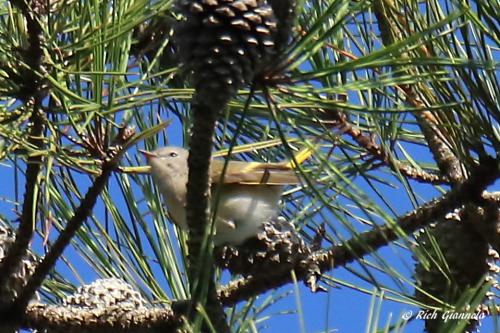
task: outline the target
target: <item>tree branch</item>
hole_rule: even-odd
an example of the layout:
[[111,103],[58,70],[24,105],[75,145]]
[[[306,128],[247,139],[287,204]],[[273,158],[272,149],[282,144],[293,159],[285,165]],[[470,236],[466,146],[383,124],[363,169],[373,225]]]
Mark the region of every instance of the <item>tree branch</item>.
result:
[[[17,0],[11,2],[20,9],[26,20],[29,46],[23,53],[24,59],[29,68],[26,72],[24,76],[17,76],[21,81],[19,85],[22,91],[18,93],[26,101],[30,101],[33,106],[33,110],[29,120],[31,127],[28,139],[28,143],[37,150],[41,149],[43,145],[43,139],[44,119],[41,105],[44,97],[41,92],[40,81],[36,73],[40,68],[43,55],[40,37],[42,30],[34,12],[31,10],[26,2]],[[5,285],[21,259],[26,253],[35,228],[36,209],[38,178],[41,168],[42,156],[30,156],[27,160],[25,190],[19,229],[18,228],[14,244],[8,249],[8,253],[0,265],[0,285]]]
[[101,175],[97,177],[91,187],[86,194],[80,205],[75,212],[73,218],[68,222],[67,226],[61,233],[42,261],[37,267],[20,294],[8,311],[13,315],[16,313],[21,313],[28,303],[36,291],[40,286],[77,231],[91,213],[99,195],[102,191],[107,183],[107,181],[117,163],[114,158],[103,163]]
[[[485,160],[478,166],[467,180],[455,186],[450,192],[438,199],[430,201],[419,208],[399,218],[396,225],[377,227],[369,231],[360,234],[340,245],[334,246],[327,250],[318,251],[309,256],[306,260],[298,261],[294,268],[298,279],[302,280],[307,277],[309,267],[316,264],[322,273],[333,268],[343,266],[357,259],[365,256],[401,237],[444,217],[450,211],[466,203],[485,202],[481,195],[485,188],[500,177],[499,165],[497,160],[491,158]],[[224,306],[231,306],[242,300],[255,296],[271,289],[279,287],[292,281],[289,269],[266,272],[259,276],[234,281],[225,287],[219,290],[219,296]]]
[[[430,150],[442,174],[446,176],[454,184],[459,183],[463,177],[460,161],[449,147],[448,141],[443,133],[437,126],[437,120],[431,112],[427,111],[422,111],[413,113],[422,132],[426,140]],[[392,20],[392,16],[399,18],[400,23],[408,32],[412,32],[407,21],[398,11],[394,2],[389,0],[376,0],[373,5],[373,9],[376,16],[381,35],[382,43],[386,46],[393,44],[395,40],[402,38],[404,34],[401,28]],[[415,97],[417,93],[413,86],[403,85],[399,87],[404,91],[406,97],[406,101],[413,106],[425,110],[425,104]],[[426,86],[421,86],[419,93],[426,95],[427,100],[433,101],[432,94]],[[419,49],[424,56],[430,56],[429,51],[423,46]],[[412,70],[408,69],[407,72],[411,75],[417,75]]]
[[30,304],[26,309],[22,323],[22,328],[29,329],[52,329],[74,333],[91,331],[95,333],[118,332],[157,331],[161,329],[162,332],[174,332],[182,323],[181,317],[175,314],[172,309],[164,308],[140,309],[128,311],[122,309],[118,306],[94,309],[90,309],[62,306],[57,306],[42,304]]
[[[459,160],[450,148],[449,144],[439,128],[438,128],[437,123],[432,113],[425,111],[427,112],[416,113],[414,114],[425,138],[428,144],[430,150],[442,174],[446,176],[452,183],[456,184],[461,181],[463,177],[461,168],[461,164]],[[416,106],[423,107],[423,105],[419,105],[412,97],[407,101]]]
[[[186,210],[189,229],[188,250],[189,274],[192,302],[192,306],[205,305],[212,323],[219,333],[229,332],[229,328],[226,322],[224,312],[216,292],[214,280],[214,267],[211,242],[204,242],[205,234],[210,216],[210,210],[209,201],[210,197],[209,176],[209,170],[212,152],[213,138],[215,127],[216,117],[220,110],[202,101],[199,97],[195,96],[192,107],[193,123],[188,161],[187,205]],[[189,317],[193,318],[195,313],[192,308],[189,312]]]
[[403,175],[418,182],[434,184],[444,184],[449,183],[450,180],[444,177],[411,167],[391,158],[391,157],[383,148],[376,144],[372,138],[364,135],[360,129],[354,126],[347,120],[346,116],[335,110],[323,110],[336,124],[340,128],[341,133],[349,135],[352,139],[368,152],[372,156],[386,165],[394,171],[399,172]]

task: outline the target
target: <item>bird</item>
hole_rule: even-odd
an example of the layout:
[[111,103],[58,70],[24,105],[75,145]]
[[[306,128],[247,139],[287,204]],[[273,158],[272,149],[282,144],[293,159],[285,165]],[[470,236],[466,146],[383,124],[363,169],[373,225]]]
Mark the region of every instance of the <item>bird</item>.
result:
[[[312,149],[302,151],[296,155],[293,162],[272,163],[250,162],[230,160],[224,173],[224,159],[212,158],[209,177],[211,182],[212,200],[211,207],[216,206],[215,229],[214,242],[216,246],[225,244],[240,245],[253,236],[257,235],[262,224],[276,217],[279,213],[280,202],[285,186],[300,184],[300,179],[293,169],[294,162],[300,163],[312,154]],[[188,171],[188,150],[181,147],[169,146],[152,151],[140,150],[150,167],[153,180],[164,198],[171,221],[184,230],[188,229],[186,218],[186,202]],[[218,188],[219,192],[215,195]]]

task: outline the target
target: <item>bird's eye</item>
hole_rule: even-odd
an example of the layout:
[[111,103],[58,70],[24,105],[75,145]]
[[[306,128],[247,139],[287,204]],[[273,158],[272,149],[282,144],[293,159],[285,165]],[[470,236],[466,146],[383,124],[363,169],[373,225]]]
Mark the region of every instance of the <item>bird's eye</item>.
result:
[[169,155],[171,157],[176,157],[179,155],[175,152],[170,152]]

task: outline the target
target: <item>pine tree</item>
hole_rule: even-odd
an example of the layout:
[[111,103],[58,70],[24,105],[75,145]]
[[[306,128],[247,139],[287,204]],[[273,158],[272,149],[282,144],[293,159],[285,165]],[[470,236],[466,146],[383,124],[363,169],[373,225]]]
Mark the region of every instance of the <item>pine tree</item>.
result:
[[[498,50],[500,38],[497,1],[318,0],[65,1],[15,0],[0,2],[0,298],[0,331],[86,332],[91,331],[172,332],[179,328],[187,332],[227,332],[280,331],[279,314],[283,306],[295,311],[303,331],[395,331],[462,332],[482,329],[498,331],[498,252],[500,247],[499,122]],[[208,220],[206,193],[193,184],[193,179],[208,187],[201,172],[190,177],[190,194],[205,201],[187,203],[190,215],[205,221],[198,231],[191,223],[189,234],[173,226],[138,149],[150,150],[169,144],[180,144],[205,153],[194,162],[208,169],[208,152],[244,161],[286,161],[303,147],[315,147],[315,154],[296,170],[303,183],[286,189],[279,218],[265,223],[260,233],[241,246],[216,247],[202,239]],[[348,306],[351,296],[365,303],[363,311]],[[324,292],[328,293],[329,308],[316,310]],[[446,320],[442,317],[460,314],[470,317]],[[421,317],[436,312],[438,319]]]

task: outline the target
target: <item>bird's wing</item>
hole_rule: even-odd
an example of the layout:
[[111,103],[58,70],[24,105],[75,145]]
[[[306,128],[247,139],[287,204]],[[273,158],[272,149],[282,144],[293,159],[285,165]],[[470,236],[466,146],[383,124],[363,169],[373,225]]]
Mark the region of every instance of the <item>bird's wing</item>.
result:
[[[248,185],[260,185],[264,184],[269,185],[288,185],[299,184],[300,180],[294,171],[290,166],[279,163],[241,162],[243,161],[230,161],[224,174],[223,181],[224,184],[229,184],[236,183]],[[224,161],[220,160],[213,160],[211,168],[211,178],[213,183],[220,183],[224,165]]]

